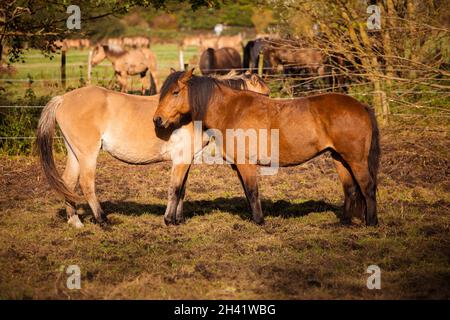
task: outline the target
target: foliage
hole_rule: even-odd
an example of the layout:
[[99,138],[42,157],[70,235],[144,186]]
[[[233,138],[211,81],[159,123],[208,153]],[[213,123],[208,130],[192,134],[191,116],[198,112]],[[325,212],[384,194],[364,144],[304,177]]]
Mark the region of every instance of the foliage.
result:
[[[62,0],[49,1],[45,0],[2,0],[0,4],[0,63],[3,56],[3,48],[7,46],[7,55],[10,62],[19,60],[26,46],[38,48],[49,55],[57,49],[54,41],[73,36],[81,37],[88,31],[93,29],[88,27],[90,22],[114,15],[121,16],[138,6],[145,7],[165,8],[168,1],[164,0],[76,0],[72,1]],[[78,5],[81,10],[82,25],[88,24],[80,30],[69,30],[66,25],[66,21],[70,14],[66,12],[68,5]],[[222,1],[216,0],[173,0],[169,3],[186,3],[187,9],[196,9],[203,6],[212,7],[219,7]]]
[[[35,108],[31,107],[27,108],[16,108],[4,108],[0,109],[0,138],[0,153],[11,155],[30,154],[32,150],[33,139],[23,138],[24,137],[32,137],[35,135],[35,131],[41,110],[40,108]],[[0,104],[3,106],[7,105],[30,106],[39,106],[44,105],[50,100],[50,96],[45,96],[37,97],[32,89],[27,89],[23,98],[11,102],[8,95],[0,92]]]

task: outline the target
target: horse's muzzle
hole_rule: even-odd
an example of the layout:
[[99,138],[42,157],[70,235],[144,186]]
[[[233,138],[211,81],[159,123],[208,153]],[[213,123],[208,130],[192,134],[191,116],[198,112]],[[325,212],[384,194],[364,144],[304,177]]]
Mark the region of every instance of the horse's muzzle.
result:
[[153,121],[156,127],[163,127],[163,121],[161,117],[159,116],[154,116]]

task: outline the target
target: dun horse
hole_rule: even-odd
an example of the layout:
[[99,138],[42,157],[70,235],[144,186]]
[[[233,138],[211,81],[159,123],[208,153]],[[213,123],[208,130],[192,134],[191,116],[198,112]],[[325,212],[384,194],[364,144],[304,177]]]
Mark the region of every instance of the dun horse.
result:
[[[167,78],[162,87],[159,104],[154,117],[155,124],[160,127],[166,127],[178,121],[184,114],[190,114],[193,121],[201,121],[205,129],[219,130],[222,134],[224,141],[221,151],[224,159],[232,159],[252,211],[253,221],[259,224],[264,222],[262,213],[257,180],[257,164],[268,163],[257,154],[257,160],[254,165],[249,160],[250,155],[249,146],[245,147],[245,161],[236,161],[237,151],[227,154],[226,144],[236,144],[237,136],[227,141],[226,129],[258,130],[263,129],[269,130],[277,129],[279,134],[278,145],[279,166],[298,165],[326,151],[330,151],[335,163],[338,174],[343,186],[345,197],[343,223],[351,223],[351,216],[365,217],[366,225],[376,225],[378,221],[376,207],[377,172],[379,163],[379,147],[378,126],[373,112],[369,107],[346,95],[330,93],[302,98],[283,100],[271,99],[265,96],[245,91],[236,91],[211,78],[194,76],[191,71],[174,73]],[[168,214],[173,217],[175,213],[173,208]],[[262,140],[255,144],[261,147]],[[270,136],[267,143],[271,147]]]
[[203,75],[214,74],[224,74],[228,73],[231,69],[238,69],[242,68],[241,59],[239,52],[232,48],[226,48],[216,49],[209,48],[203,52],[200,58],[200,70]]
[[[179,135],[193,134],[192,122],[182,122],[181,126],[187,130],[174,131],[172,127],[166,130],[155,129],[152,119],[160,96],[140,96],[124,94],[98,87],[91,86],[74,90],[63,95],[54,97],[44,108],[38,125],[37,136],[37,145],[43,170],[51,186],[65,197],[68,222],[78,228],[83,226],[76,212],[76,202],[82,199],[73,192],[79,180],[81,189],[98,223],[104,223],[106,219],[95,192],[95,174],[97,158],[101,148],[121,161],[132,164],[148,164],[167,160],[171,160],[171,156],[182,150],[184,141],[193,141],[192,137],[188,140]],[[52,146],[56,120],[62,133],[67,151],[67,162],[62,178],[58,173],[53,159]],[[261,79],[248,76],[235,76],[220,80],[223,84],[237,89],[252,90],[268,94],[268,88]],[[191,164],[173,164],[171,176],[171,185],[183,185],[182,191],[184,196],[184,180]],[[166,223],[179,223],[182,219],[182,200],[177,202],[177,219]],[[173,195],[174,186],[169,193],[169,200]],[[192,147],[193,152],[199,152]]]
[[148,88],[151,95],[157,93],[157,79],[156,75],[157,69],[156,58],[152,51],[147,48],[135,49],[128,51],[116,46],[98,45],[93,50],[91,61],[92,66],[94,66],[106,59],[110,60],[112,64],[118,81],[121,87],[121,92],[127,92],[127,76],[140,75],[142,86],[142,93],[144,96],[146,88]]

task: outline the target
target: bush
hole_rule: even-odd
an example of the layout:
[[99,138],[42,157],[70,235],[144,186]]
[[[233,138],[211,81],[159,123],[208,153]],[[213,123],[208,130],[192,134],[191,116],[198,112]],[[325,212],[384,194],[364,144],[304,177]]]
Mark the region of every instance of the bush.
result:
[[[34,140],[35,139],[27,137],[34,137],[36,131],[37,125],[42,109],[40,108],[1,108],[0,113],[0,154],[15,155],[30,155],[32,152]],[[51,98],[50,96],[36,97],[32,89],[28,89],[25,94],[24,97],[14,101],[10,101],[5,93],[0,93],[0,104],[3,106],[15,105],[20,106],[44,106]],[[62,144],[61,141],[57,146],[57,150],[61,150]]]

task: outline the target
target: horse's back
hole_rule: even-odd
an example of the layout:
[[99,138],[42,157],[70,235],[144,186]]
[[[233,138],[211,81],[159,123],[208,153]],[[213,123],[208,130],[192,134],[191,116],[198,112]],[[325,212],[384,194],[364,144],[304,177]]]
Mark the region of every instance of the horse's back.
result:
[[220,49],[216,51],[217,59],[219,61],[225,61],[222,63],[227,64],[227,67],[234,68],[240,68],[242,67],[241,58],[239,52],[235,49],[231,47],[226,47]]
[[66,139],[79,150],[102,145],[104,149],[123,161],[136,163],[148,161],[158,157],[161,141],[156,136],[152,119],[158,103],[158,96],[136,96],[122,93],[95,86],[88,86],[64,94],[62,104],[57,111],[57,120]]
[[92,86],[88,86],[82,88],[76,89],[63,95],[63,102],[56,112],[56,115],[58,122],[62,122],[87,121],[89,118],[95,121],[100,118],[103,118],[107,109],[107,100],[108,90],[100,87]]

